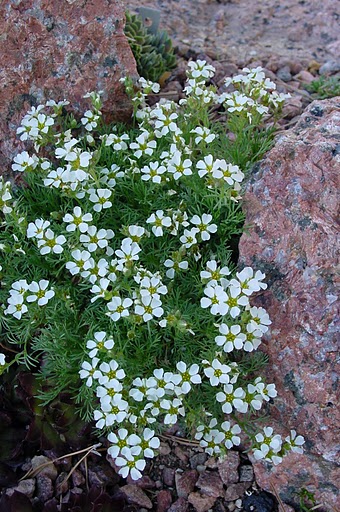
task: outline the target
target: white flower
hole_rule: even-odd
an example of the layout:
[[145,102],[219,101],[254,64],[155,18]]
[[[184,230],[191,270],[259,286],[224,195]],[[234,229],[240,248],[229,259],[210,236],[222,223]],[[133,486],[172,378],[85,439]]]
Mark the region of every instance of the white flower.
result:
[[107,335],[108,334],[104,331],[98,331],[94,333],[94,340],[91,339],[87,341],[86,348],[90,350],[89,354],[88,354],[90,358],[93,358],[97,355],[98,351],[111,350],[114,346],[114,340],[111,338],[106,339]]
[[272,323],[269,318],[269,316],[267,312],[264,308],[260,307],[251,307],[249,311],[252,317],[252,318],[249,323],[252,329],[255,330],[259,330],[263,333],[266,333],[268,330],[268,326]]
[[25,152],[20,153],[14,158],[14,162],[15,162],[12,166],[13,171],[26,172],[35,169],[39,162],[39,160],[35,155],[31,157],[27,152],[28,151],[23,151]]
[[164,420],[164,425],[174,425],[177,421],[179,415],[185,416],[185,410],[182,403],[182,400],[178,398],[174,398],[173,400],[163,399],[160,403],[161,408],[165,411],[167,411]]
[[203,214],[201,218],[197,215],[194,215],[190,221],[190,222],[196,226],[199,231],[202,240],[205,241],[210,239],[210,235],[211,233],[215,233],[217,230],[217,225],[215,224],[208,224],[210,223],[212,219],[212,215],[208,214]]
[[[208,426],[206,425],[199,425],[196,429],[195,439],[198,440],[202,439],[205,435],[210,433],[212,431],[217,432],[217,429],[214,429],[218,423],[216,418],[212,418]],[[207,415],[209,415],[210,416],[211,415],[207,413]]]
[[154,316],[158,318],[163,315],[164,311],[162,307],[161,308],[162,303],[159,299],[153,296],[149,295],[141,296],[141,300],[135,305],[135,314],[142,316],[143,320],[147,322],[153,318]]
[[155,126],[155,133],[158,138],[160,138],[166,135],[170,132],[176,132],[178,127],[175,121],[178,117],[177,113],[166,112],[162,109],[158,109],[153,111],[153,117],[156,117]]
[[180,225],[184,227],[188,227],[189,226],[189,222],[187,222],[188,218],[188,216],[186,212],[181,210],[178,210],[173,212],[172,217],[172,228],[173,228],[170,233],[173,235],[177,235],[178,233],[178,229]]
[[254,409],[257,411],[261,409],[262,408],[263,400],[262,396],[258,392],[257,387],[252,384],[248,384],[247,386],[247,390],[246,395],[244,400],[245,402],[245,409],[247,408],[248,411],[248,404]]
[[101,373],[99,377],[99,383],[101,384],[105,384],[110,381],[113,380],[122,380],[124,379],[126,375],[124,370],[120,368],[119,367],[118,363],[116,361],[112,359],[109,363],[103,362],[100,364],[99,369]]
[[139,260],[138,254],[141,250],[140,246],[135,242],[133,242],[131,238],[124,238],[121,244],[121,249],[115,251],[115,253],[118,258],[118,264],[122,265],[126,265],[128,263]]
[[[112,398],[118,394],[120,399],[122,397],[121,393],[123,388],[122,384],[115,378],[110,379],[106,378],[99,372],[100,376],[99,375],[98,379],[101,385],[97,386],[96,391],[96,395],[100,400],[101,406],[103,410],[107,407],[112,407]],[[104,382],[100,380],[104,380]]]
[[55,170],[52,170],[48,173],[46,178],[43,181],[45,187],[52,188],[50,187],[59,188],[66,188],[66,184],[70,181],[69,178],[70,176],[69,169],[61,168],[63,167],[59,167]]
[[[122,399],[122,395],[119,393],[115,393],[113,396],[107,395],[101,398],[101,406],[102,412],[109,418],[106,418],[106,425],[109,421],[111,425],[115,422],[120,423],[126,420],[128,415],[129,405],[127,401]],[[117,381],[111,381],[111,383],[107,385],[114,385],[121,384]]]
[[87,213],[83,214],[80,207],[76,206],[73,210],[73,214],[67,214],[63,217],[63,221],[70,224],[66,227],[66,231],[71,232],[75,231],[77,228],[82,233],[86,232],[88,228],[88,222],[92,222],[93,218],[91,213]]
[[28,295],[26,299],[28,303],[29,302],[33,302],[37,301],[37,304],[40,306],[46,305],[51,298],[55,296],[55,293],[53,289],[47,290],[49,284],[49,280],[40,280],[39,283],[34,281],[28,286],[29,292],[32,292],[32,295]]
[[248,323],[246,327],[246,340],[244,344],[243,349],[247,352],[252,352],[252,351],[257,349],[261,343],[261,338],[263,334],[259,329],[255,330],[253,330],[253,326],[252,325]]
[[93,252],[100,248],[102,249],[108,246],[108,240],[114,237],[114,233],[111,229],[105,230],[107,229],[99,229],[98,232],[96,226],[89,226],[86,233],[80,235],[80,242],[84,244],[88,251]]
[[281,463],[282,457],[279,453],[281,449],[282,445],[282,439],[280,435],[273,435],[273,429],[270,427],[264,427],[263,430],[264,435],[261,433],[256,434],[255,438],[256,442],[253,448],[253,454],[255,459],[259,460],[263,459],[271,462],[275,465]]
[[164,217],[164,211],[162,210],[157,210],[156,213],[151,214],[151,215],[146,221],[146,223],[148,223],[152,225],[152,232],[153,232],[155,236],[160,237],[158,236],[163,236],[163,227],[170,227],[172,223],[170,216]]
[[211,131],[206,127],[198,127],[196,129],[190,130],[192,131],[189,133],[193,133],[197,135],[197,137],[195,137],[195,144],[199,144],[202,140],[207,144],[208,144],[213,141],[216,137],[216,135],[211,133]]
[[111,164],[110,170],[106,168],[101,169],[101,181],[111,188],[114,188],[116,184],[116,179],[124,176],[125,172],[121,170],[119,166],[115,164]]
[[143,227],[135,225],[130,225],[128,228],[129,238],[134,242],[138,243],[144,235],[145,234],[145,230]]
[[136,151],[134,151],[134,155],[138,160],[143,154],[151,156],[154,150],[157,146],[157,144],[155,140],[147,140],[149,139],[151,134],[149,132],[145,131],[137,137],[136,142],[132,142],[129,147],[131,147],[129,148]]
[[44,231],[50,226],[50,222],[42,219],[37,219],[33,222],[35,223],[30,222],[27,229],[27,238],[43,238],[44,234]]
[[75,261],[70,261],[66,263],[66,267],[70,272],[73,275],[77,274],[82,271],[87,270],[91,268],[91,264],[90,259],[91,259],[91,255],[88,251],[82,250],[84,251],[81,251],[77,249],[77,250],[72,251],[71,255]]
[[110,456],[115,459],[117,456],[118,458],[119,453],[124,447],[128,447],[129,446],[128,439],[128,430],[124,428],[118,429],[117,436],[114,432],[110,432],[108,436],[108,440],[113,444],[109,447],[107,451]]
[[168,172],[172,174],[174,179],[177,180],[183,176],[188,176],[193,174],[191,169],[192,165],[192,161],[189,159],[184,159],[182,162],[182,154],[180,151],[176,151],[172,156],[168,164]]
[[196,61],[192,61],[188,62],[188,69],[187,73],[190,78],[197,80],[206,80],[213,77],[216,70],[215,69],[212,65],[208,64],[205,60],[199,60],[199,59]]
[[233,407],[240,412],[244,412],[247,407],[243,399],[245,398],[245,394],[244,390],[240,387],[234,390],[233,384],[226,384],[223,388],[223,392],[218,392],[216,395],[216,400],[222,404],[222,411],[229,415],[232,411]]
[[240,325],[232,325],[230,328],[227,324],[223,323],[219,326],[219,331],[221,334],[221,336],[216,336],[215,341],[218,346],[223,346],[224,352],[230,352],[235,349],[239,350],[243,348],[244,343],[246,340],[246,336],[243,332],[242,334]]
[[65,142],[64,146],[56,149],[55,154],[56,158],[61,159],[59,158],[63,158],[66,160],[71,160],[73,159],[73,155],[71,156],[74,146],[78,144],[79,142],[77,139],[73,138]]
[[141,168],[141,173],[144,173],[141,177],[142,180],[146,181],[150,180],[150,178],[153,183],[161,183],[162,177],[161,177],[166,171],[166,170],[165,166],[158,164],[160,163],[156,161],[154,162],[150,162],[148,165]]
[[196,364],[192,364],[189,368],[182,360],[175,365],[179,373],[181,380],[177,383],[177,387],[175,389],[177,395],[182,394],[187,394],[191,389],[191,384],[199,384],[202,382],[201,377],[199,374],[199,366]]
[[291,430],[290,432],[290,436],[286,437],[285,440],[290,446],[290,450],[293,452],[301,454],[303,453],[303,449],[302,447],[305,442],[305,440],[303,436],[299,435],[298,436],[296,430]]
[[38,247],[42,255],[48,254],[52,252],[56,254],[60,254],[64,251],[62,245],[66,242],[66,238],[62,235],[56,236],[52,230],[48,228],[44,233],[42,239],[38,239]]
[[109,146],[113,145],[113,149],[116,151],[126,150],[128,146],[126,142],[124,141],[129,141],[129,136],[126,134],[118,135],[114,133],[111,133],[111,134],[104,136],[105,144],[105,146]]
[[[141,402],[144,398],[146,394],[148,388],[147,379],[142,379],[138,377],[133,380],[132,385],[136,387],[134,387],[130,389],[129,394],[135,401]],[[155,379],[154,382],[154,386],[158,385],[157,384]]]
[[205,452],[212,456],[221,453],[221,446],[225,438],[225,433],[221,432],[217,430],[212,430],[204,435],[203,439],[201,439],[200,444],[201,447],[204,448]]
[[0,366],[4,366],[6,364],[5,359],[5,354],[1,353],[0,354]]
[[221,315],[225,315],[228,311],[228,305],[225,303],[228,297],[225,291],[222,286],[218,285],[213,286],[209,285],[204,289],[204,294],[208,297],[201,297],[200,304],[203,309],[210,307],[210,313],[214,315],[220,314]]
[[218,386],[220,383],[225,384],[229,384],[229,374],[231,370],[230,366],[223,364],[216,358],[212,361],[211,366],[204,368],[204,374],[209,378],[211,386]]
[[246,306],[249,304],[249,300],[247,296],[242,294],[241,288],[234,286],[232,286],[230,281],[228,291],[228,295],[225,303],[228,307],[228,312],[232,318],[236,318],[241,312],[240,306]]
[[114,296],[111,300],[107,305],[107,307],[109,311],[107,314],[113,321],[117,322],[120,318],[129,316],[130,313],[129,313],[128,309],[133,303],[132,299],[128,298],[123,299],[123,300],[118,296]]
[[24,303],[24,296],[19,293],[14,293],[7,299],[8,305],[7,309],[4,310],[4,314],[6,315],[10,314],[17,319],[21,319],[22,315],[26,313],[28,310],[27,306]]
[[205,155],[204,159],[197,162],[196,167],[198,169],[198,173],[201,178],[205,176],[207,174],[212,175],[215,170],[219,169],[219,160],[213,161],[213,156],[210,154],[206,156]]
[[174,261],[170,259],[166,259],[168,260],[165,260],[164,265],[169,269],[166,271],[166,275],[169,279],[173,279],[175,275],[175,272],[181,270],[187,270],[188,268],[188,262],[186,261]]
[[139,480],[142,476],[142,472],[144,469],[146,464],[145,459],[139,458],[141,451],[140,447],[135,446],[130,448],[126,447],[122,448],[121,455],[115,459],[115,464],[120,468],[118,472],[124,479],[130,474],[132,480]]
[[27,279],[22,279],[13,283],[12,282],[11,288],[9,291],[10,295],[15,295],[19,294],[24,295],[26,291],[27,291],[29,286],[26,280]]
[[98,298],[103,298],[107,295],[108,289],[111,283],[109,279],[105,278],[101,278],[98,284],[94,284],[91,289],[90,291],[95,295],[91,299],[91,303],[95,302]]
[[237,287],[241,287],[243,294],[250,296],[254,292],[260,291],[261,289],[265,290],[267,288],[267,284],[262,282],[266,275],[260,271],[256,271],[254,274],[254,270],[250,267],[245,267],[241,272],[237,272],[236,275],[237,279],[231,280],[230,284]]
[[157,277],[153,276],[154,277],[145,277],[141,280],[140,287],[140,292],[141,296],[150,296],[155,298],[160,299],[160,294],[165,295],[168,291],[166,286],[162,284],[161,280]]
[[237,165],[233,165],[227,162],[223,159],[224,160],[218,160],[218,171],[214,170],[212,173],[212,176],[217,179],[222,179],[232,187],[235,183],[240,183],[244,180],[244,175]]
[[128,439],[128,443],[132,446],[140,446],[144,457],[149,458],[153,458],[155,455],[154,450],[159,448],[160,444],[160,439],[154,436],[155,432],[148,427],[143,430],[142,439],[135,434],[131,434]]
[[86,386],[91,387],[93,383],[93,379],[99,378],[100,374],[96,368],[99,361],[99,360],[100,359],[95,357],[91,359],[91,362],[85,361],[82,364],[81,368],[82,368],[79,372],[80,378],[83,379],[87,378],[86,382]]
[[108,200],[111,196],[112,194],[111,190],[107,189],[91,189],[87,192],[91,195],[89,195],[89,200],[94,203],[93,207],[94,211],[99,212],[112,206],[112,202]]
[[180,241],[181,241],[184,247],[189,248],[196,244],[197,242],[196,236],[200,229],[196,228],[191,228],[191,230],[186,229],[184,230],[184,234],[180,237]]
[[230,449],[234,446],[238,446],[240,445],[241,439],[237,434],[241,434],[241,428],[236,424],[231,427],[230,421],[226,421],[221,424],[221,428],[224,430],[225,436],[225,448]]
[[155,369],[153,372],[153,377],[147,380],[148,386],[147,393],[149,397],[153,396],[153,395],[159,398],[164,396],[166,392],[170,392],[174,390],[174,381],[173,383],[174,374],[171,372],[164,372],[164,369]]
[[206,271],[202,271],[200,272],[200,276],[202,280],[208,280],[210,285],[215,284],[222,278],[230,274],[230,272],[229,268],[225,266],[221,268],[218,266],[216,260],[211,260],[207,262],[206,266],[207,270]]
[[265,384],[262,380],[261,377],[259,377],[255,379],[254,384],[256,387],[256,389],[259,394],[265,401],[268,401],[272,398],[276,398],[277,394],[276,388],[274,383],[266,385]]
[[98,121],[100,118],[100,116],[94,112],[90,111],[92,110],[87,110],[84,114],[84,118],[81,118],[81,122],[84,126],[87,131],[91,131],[95,128],[97,127]]

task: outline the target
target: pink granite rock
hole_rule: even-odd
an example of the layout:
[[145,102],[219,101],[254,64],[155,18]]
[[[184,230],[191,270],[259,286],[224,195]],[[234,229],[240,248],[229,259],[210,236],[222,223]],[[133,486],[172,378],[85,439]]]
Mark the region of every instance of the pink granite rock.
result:
[[246,224],[251,226],[249,233],[241,236],[239,266],[249,265],[266,272],[268,289],[257,296],[252,303],[266,307],[272,321],[271,332],[262,346],[270,358],[266,373],[267,380],[276,384],[278,395],[271,410],[271,424],[286,436],[292,427],[306,438],[305,455],[290,454],[281,465],[271,469],[260,462],[254,466],[257,483],[271,492],[274,487],[283,501],[296,502],[297,498],[294,493],[303,487],[315,492],[317,500],[332,510],[340,508],[339,489],[340,474],[335,465],[339,460],[339,419],[337,381],[340,369],[337,359],[339,326],[336,287],[336,268],[339,262],[338,220],[340,155],[339,149],[340,97],[322,101],[314,101],[303,114],[297,125],[280,138],[249,179],[244,198]]
[[136,79],[137,74],[135,60],[123,31],[125,21],[124,4],[121,0],[65,0],[56,2],[51,0],[11,0],[0,3],[0,60],[1,64],[0,77],[0,168],[7,168],[21,145],[16,139],[15,131],[25,113],[31,105],[36,105],[50,99],[59,100],[68,99],[76,110],[82,112],[89,105],[82,97],[86,92],[104,90],[104,103],[103,112],[106,118],[126,119],[131,116],[131,105],[119,80],[123,76],[129,75]]

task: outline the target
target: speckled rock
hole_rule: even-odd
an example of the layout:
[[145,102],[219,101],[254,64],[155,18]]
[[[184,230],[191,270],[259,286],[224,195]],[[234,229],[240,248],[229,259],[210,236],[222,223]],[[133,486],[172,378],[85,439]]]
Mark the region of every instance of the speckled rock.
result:
[[176,489],[178,497],[182,497],[187,498],[190,492],[194,490],[195,485],[198,478],[198,472],[195,470],[189,470],[182,473],[176,473],[175,475]]
[[120,490],[126,497],[129,503],[135,504],[147,509],[152,509],[152,503],[148,496],[144,492],[142,489],[135,485],[128,484],[120,488]]
[[339,240],[337,228],[339,199],[340,143],[340,97],[322,101],[314,101],[303,114],[297,125],[278,140],[275,146],[255,170],[249,180],[244,197],[246,224],[252,226],[248,234],[243,235],[240,242],[240,266],[249,265],[266,272],[268,289],[257,296],[253,302],[266,308],[273,322],[271,331],[262,347],[269,356],[269,365],[266,370],[268,381],[276,384],[278,395],[271,410],[271,422],[286,436],[289,428],[294,428],[306,438],[305,456],[293,454],[286,458],[283,464],[271,469],[259,463],[254,466],[257,483],[270,492],[273,485],[283,501],[296,501],[295,491],[302,487],[315,491],[317,500],[336,509],[340,507],[338,482],[340,478],[337,468],[339,411],[337,407],[337,378],[340,369],[337,359],[338,346],[336,333],[339,332],[336,288],[336,270],[339,260]]
[[225,458],[218,463],[218,468],[219,474],[223,483],[227,485],[231,483],[237,483],[239,480],[238,468],[240,461],[240,457],[238,452],[229,450],[226,454]]
[[172,503],[172,499],[171,492],[168,490],[161,490],[157,495],[157,512],[167,512],[170,507]]
[[198,492],[194,492],[189,495],[188,499],[189,503],[193,506],[195,511],[198,512],[207,512],[214,504],[216,500],[216,498],[211,496],[203,495]]
[[218,472],[214,471],[215,472],[209,471],[205,471],[200,475],[196,485],[202,494],[208,496],[212,496],[216,498],[218,497],[222,497],[224,494],[223,484]]
[[59,100],[68,99],[76,110],[82,111],[88,104],[82,97],[87,91],[104,90],[104,103],[103,112],[106,117],[114,116],[120,119],[128,119],[131,114],[131,105],[119,80],[123,75],[137,76],[134,58],[123,31],[125,20],[124,14],[125,6],[121,0],[67,0],[60,2],[49,0],[11,0],[0,3],[0,99],[0,167],[7,167],[21,145],[15,141],[15,130],[28,108],[50,99]]

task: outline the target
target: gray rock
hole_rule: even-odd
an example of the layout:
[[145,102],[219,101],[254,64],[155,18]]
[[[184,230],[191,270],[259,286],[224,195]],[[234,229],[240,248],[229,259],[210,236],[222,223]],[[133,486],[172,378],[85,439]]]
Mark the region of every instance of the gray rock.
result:
[[327,74],[339,72],[340,70],[340,59],[334,60],[336,59],[328,61],[319,68],[319,74],[324,75],[322,74]]
[[40,456],[34,456],[32,460],[32,469],[34,470],[38,470],[41,466],[41,469],[36,473],[42,476],[45,476],[51,479],[51,480],[55,480],[57,478],[58,472],[51,459],[42,455],[38,455]]
[[158,493],[157,498],[157,512],[167,512],[170,507],[172,503],[172,497],[170,491],[166,490],[162,490]]
[[200,474],[199,478],[196,484],[200,490],[203,495],[211,496],[216,498],[218,497],[222,497],[224,494],[223,484],[218,472],[214,471],[205,471],[204,473]]
[[243,496],[246,490],[250,487],[251,483],[249,482],[240,482],[242,483],[229,484],[225,493],[224,497],[225,501],[229,502],[230,501],[234,501]]
[[208,454],[205,452],[200,452],[190,457],[190,465],[192,469],[197,469],[197,466],[200,465],[204,465],[208,458]]
[[207,512],[214,504],[216,500],[216,498],[212,496],[207,496],[202,494],[198,492],[194,492],[189,495],[188,499],[189,503],[191,503],[196,511],[197,512]]
[[198,478],[198,472],[195,470],[189,470],[182,473],[176,473],[175,476],[176,489],[178,497],[182,497],[187,498],[189,494],[193,491]]
[[240,461],[238,452],[234,451],[228,451],[225,457],[222,461],[218,463],[218,469],[222,482],[227,485],[231,483],[237,483],[239,480],[238,468]]
[[35,479],[26,479],[19,482],[19,483],[16,487],[10,488],[6,490],[6,495],[8,496],[12,496],[15,491],[19,492],[19,493],[23,494],[29,498],[33,497],[36,485],[36,483]]
[[122,486],[120,490],[126,497],[128,501],[129,502],[145,508],[150,509],[152,508],[152,503],[151,501],[141,488],[135,485],[127,484],[129,485]]
[[187,512],[188,508],[188,503],[186,499],[184,498],[180,498],[174,502],[168,510],[167,512]]
[[36,478],[37,491],[36,494],[40,501],[45,502],[53,496],[54,492],[52,480],[46,476],[39,474]]
[[287,65],[279,69],[278,70],[276,74],[279,79],[285,82],[290,82],[288,81],[292,80],[292,75],[290,71],[290,67]]
[[163,469],[162,478],[165,485],[171,487],[174,485],[175,479],[175,469],[166,467]]
[[252,465],[242,465],[244,466],[240,466],[239,475],[239,481],[242,482],[252,482],[254,479],[254,471]]

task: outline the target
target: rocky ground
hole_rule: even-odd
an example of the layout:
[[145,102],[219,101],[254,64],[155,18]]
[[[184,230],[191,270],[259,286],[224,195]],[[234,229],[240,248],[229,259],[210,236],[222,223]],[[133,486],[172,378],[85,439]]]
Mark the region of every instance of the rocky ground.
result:
[[[149,510],[160,512],[230,512],[234,511],[275,512],[293,512],[292,507],[280,501],[274,487],[271,495],[258,488],[251,463],[243,451],[230,451],[227,458],[221,462],[206,455],[196,444],[170,434],[162,439],[160,456],[149,465],[142,480],[135,485],[130,481],[124,481],[115,473],[113,463],[105,458],[105,450],[98,449],[101,456],[91,453],[84,458],[84,452],[55,460],[60,454],[52,450],[43,450],[39,456],[28,456],[13,469],[13,478],[0,467],[0,484],[3,488],[0,504],[0,512],[29,512],[33,510],[48,512],[84,511],[95,512],[109,511],[142,512]],[[313,98],[303,86],[321,75],[335,75],[340,72],[339,13],[333,0],[261,0],[254,2],[247,0],[145,0],[142,6],[160,10],[161,27],[167,29],[173,41],[178,57],[178,65],[161,92],[174,100],[180,99],[185,77],[186,62],[191,58],[206,59],[216,67],[215,84],[222,89],[224,77],[238,72],[245,66],[263,66],[268,74],[278,85],[278,91],[291,93],[292,97],[285,107],[282,130],[297,122],[300,115]],[[18,485],[15,480],[15,474],[23,475],[33,468],[34,472],[29,473]],[[136,1],[126,0],[126,5],[133,12],[138,5]]]

